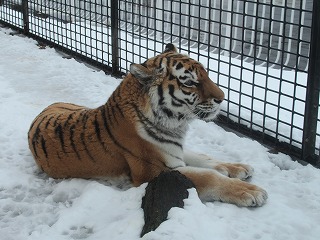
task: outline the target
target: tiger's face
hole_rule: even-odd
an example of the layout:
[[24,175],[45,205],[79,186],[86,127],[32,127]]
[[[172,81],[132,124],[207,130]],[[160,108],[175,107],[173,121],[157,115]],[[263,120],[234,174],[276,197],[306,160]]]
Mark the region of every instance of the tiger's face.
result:
[[224,93],[216,84],[212,82],[203,66],[198,62],[185,55],[178,53],[173,44],[168,44],[164,52],[156,57],[149,59],[141,65],[132,63],[130,71],[139,81],[146,90],[150,98],[150,103],[153,114],[158,116],[159,121],[163,121],[170,120],[169,123],[178,122],[183,122],[183,120],[189,120],[197,118],[207,121],[211,121],[218,115],[220,108],[220,104],[224,98]]

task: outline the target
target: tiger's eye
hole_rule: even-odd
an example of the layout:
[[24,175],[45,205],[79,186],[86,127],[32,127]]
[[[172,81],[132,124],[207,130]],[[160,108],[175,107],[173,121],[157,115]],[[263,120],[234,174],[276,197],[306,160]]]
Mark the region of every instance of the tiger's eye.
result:
[[191,87],[195,85],[195,83],[191,80],[188,80],[182,84],[185,85],[187,87]]

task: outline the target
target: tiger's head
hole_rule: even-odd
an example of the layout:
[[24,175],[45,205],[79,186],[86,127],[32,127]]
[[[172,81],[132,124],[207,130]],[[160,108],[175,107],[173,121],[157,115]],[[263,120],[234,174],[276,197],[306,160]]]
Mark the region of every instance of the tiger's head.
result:
[[159,123],[166,123],[171,125],[167,127],[177,127],[182,123],[197,118],[206,121],[211,121],[218,115],[220,108],[220,104],[224,98],[224,93],[209,77],[207,72],[202,65],[197,61],[192,59],[186,55],[178,53],[176,47],[170,43],[166,47],[163,53],[147,60],[141,64],[132,64],[130,67],[130,72],[140,83],[142,87],[149,97],[150,101],[150,109]]

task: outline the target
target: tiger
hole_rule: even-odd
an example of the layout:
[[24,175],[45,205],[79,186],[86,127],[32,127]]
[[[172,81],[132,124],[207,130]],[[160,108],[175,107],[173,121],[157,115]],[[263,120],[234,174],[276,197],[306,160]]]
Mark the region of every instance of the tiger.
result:
[[141,64],[132,63],[127,74],[108,99],[106,103],[96,108],[90,108],[70,103],[57,102],[44,109],[33,121],[28,132],[28,139],[29,147],[38,166],[50,177],[59,179],[74,178],[95,179],[128,177],[134,187],[150,181],[164,171],[179,171],[193,182],[200,199],[204,201],[220,201],[246,207],[262,206],[269,196],[265,190],[244,180],[251,177],[254,171],[252,167],[246,164],[221,162],[203,154],[194,153],[183,148],[189,124],[195,119],[199,119],[209,122],[214,120],[219,113],[221,103],[224,99],[224,92],[209,77],[208,73],[202,64],[186,55],[179,53],[174,44],[168,42],[163,52],[147,60]]

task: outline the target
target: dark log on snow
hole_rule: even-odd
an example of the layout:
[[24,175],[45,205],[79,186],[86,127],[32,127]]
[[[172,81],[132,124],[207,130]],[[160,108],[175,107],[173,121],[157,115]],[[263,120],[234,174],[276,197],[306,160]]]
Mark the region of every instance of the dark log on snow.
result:
[[156,229],[162,222],[166,220],[168,215],[168,211],[173,207],[178,207],[182,208],[184,205],[183,200],[189,196],[187,189],[195,187],[191,180],[177,171],[172,171],[170,172],[163,172],[149,183],[146,189],[146,193],[142,200],[142,207],[144,211],[144,216],[145,224],[141,233],[141,237],[147,233]]

